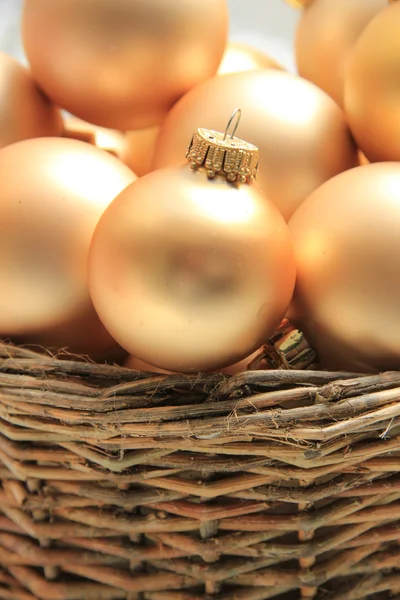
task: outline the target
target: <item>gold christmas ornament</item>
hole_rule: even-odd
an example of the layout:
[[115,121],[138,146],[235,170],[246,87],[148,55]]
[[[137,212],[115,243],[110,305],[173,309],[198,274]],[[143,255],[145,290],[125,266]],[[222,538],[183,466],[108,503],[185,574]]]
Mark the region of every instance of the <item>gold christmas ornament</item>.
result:
[[280,70],[285,70],[283,66],[279,64],[276,60],[257,49],[242,43],[234,42],[230,41],[227,46],[218,71],[218,75],[223,75],[229,73],[233,73],[259,69],[272,68]]
[[[264,349],[259,349],[251,355],[234,364],[219,370],[220,373],[228,375],[233,375],[248,370],[253,362],[260,366],[260,368],[264,368]],[[174,373],[171,371],[167,371],[151,365],[140,360],[133,356],[129,356],[124,365],[126,367],[138,371],[151,372],[169,375]]]
[[138,176],[142,176],[146,174],[150,171],[150,165],[154,152],[155,143],[158,135],[159,127],[130,131],[125,134],[120,131],[100,127],[86,122],[72,116],[68,116],[65,121],[64,136],[69,138],[86,142],[91,144],[114,155],[127,165]]
[[83,120],[105,127],[126,130],[150,127],[159,123],[178,98],[194,86],[215,74],[221,61],[227,40],[228,16],[226,0],[84,0],[25,0],[23,13],[22,28],[24,47],[34,75],[40,85],[55,103]]
[[345,80],[345,109],[352,131],[361,150],[370,162],[389,161],[400,161],[400,114],[398,108],[400,100],[400,89],[398,84],[400,76],[400,2],[396,1],[390,4],[375,17],[364,30],[358,40],[350,57]]
[[134,130],[126,132],[121,150],[120,159],[126,164],[140,177],[150,172],[151,168],[151,163],[154,155],[156,142],[159,132],[159,126],[150,128]]
[[305,6],[298,23],[296,38],[296,56],[298,71],[301,76],[311,81],[331,96],[342,108],[344,103],[344,84],[345,70],[352,50],[358,38],[367,25],[381,10],[387,6],[387,0],[313,0]]
[[[126,132],[121,150],[120,158],[140,177],[150,172],[158,135],[159,133],[159,126],[149,128],[133,130]],[[218,75],[223,75],[227,73],[269,68],[274,68],[280,70],[286,70],[274,59],[260,51],[248,45],[236,42],[229,42],[219,68]]]
[[122,154],[125,141],[123,133],[119,131],[100,127],[86,122],[72,116],[67,116],[64,122],[64,137],[81,141],[94,145],[98,148],[106,151],[116,157],[121,159]]
[[339,175],[323,185],[307,199],[294,215],[289,224],[297,265],[297,284],[291,316],[298,322],[317,351],[325,367],[364,371],[400,368],[400,264],[397,258],[400,254],[400,164],[393,162],[361,166]]
[[368,160],[365,156],[360,150],[358,154],[359,156],[359,163],[361,166],[365,165],[370,164]]
[[[234,364],[219,370],[220,374],[233,375],[246,371],[253,370],[286,369],[308,369],[315,368],[316,358],[316,353],[309,345],[302,332],[286,319],[284,319],[278,329],[264,345],[249,356]],[[148,364],[130,355],[126,361],[124,366],[135,370],[146,371],[168,374],[172,374],[172,372],[159,369]]]
[[257,181],[262,190],[274,203],[287,221],[306,197],[324,182],[337,174],[358,164],[357,151],[341,110],[331,98],[308,81],[288,73],[272,69],[267,69],[218,76],[198,86],[183,97],[172,109],[161,127],[156,146],[152,168],[156,169],[181,164],[183,155],[187,147],[187,141],[198,124],[206,124],[211,130],[224,131],[229,105],[233,102],[242,108],[244,116],[241,125],[242,136],[257,146],[260,153],[260,173]]
[[301,9],[306,7],[311,4],[312,1],[313,3],[313,0],[285,0],[288,5],[292,7],[297,9]]
[[22,140],[47,136],[58,136],[62,134],[63,126],[61,114],[45,95],[39,90],[30,72],[10,56],[0,52],[0,148]]
[[116,195],[135,179],[134,174],[114,157],[85,143],[63,138],[41,138],[19,142],[2,149],[0,153],[0,221],[1,225],[0,248],[0,284],[4,292],[0,298],[0,335],[23,342],[57,349],[66,347],[71,351],[99,356],[115,344],[97,317],[90,299],[87,281],[87,258],[92,235],[101,214]]
[[[255,176],[256,148],[230,134],[196,129],[188,156],[193,168],[189,164],[155,171],[139,179],[116,198],[100,219],[93,238],[89,262],[90,291],[97,311],[107,329],[130,354],[163,370],[178,372],[212,371],[235,363],[254,352],[274,331],[284,316],[292,294],[295,276],[294,264],[287,226],[273,204],[253,185],[241,182]],[[191,155],[197,140],[202,140],[201,148],[196,146],[196,159]],[[212,156],[212,169],[206,162]]]

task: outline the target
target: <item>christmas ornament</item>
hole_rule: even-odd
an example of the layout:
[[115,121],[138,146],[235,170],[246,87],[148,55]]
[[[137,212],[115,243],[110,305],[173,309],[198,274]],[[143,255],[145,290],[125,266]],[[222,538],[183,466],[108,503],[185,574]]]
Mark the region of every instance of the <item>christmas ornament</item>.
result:
[[[286,319],[284,319],[280,326],[271,338],[260,348],[251,355],[234,364],[219,370],[220,374],[233,375],[246,371],[251,370],[286,369],[309,369],[314,367],[316,360],[316,356],[315,352],[309,345],[302,332]],[[172,374],[172,371],[166,371],[150,365],[140,360],[133,356],[129,356],[126,361],[124,366],[133,370],[153,372],[165,374]]]
[[262,190],[276,205],[284,217],[288,219],[305,198],[325,181],[337,174],[358,164],[357,151],[348,129],[341,110],[330,97],[309,82],[292,74],[271,69],[217,76],[192,90],[181,99],[170,112],[161,128],[156,148],[152,169],[181,164],[181,157],[186,147],[186,141],[197,124],[209,124],[210,128],[217,130],[223,129],[228,107],[232,102],[241,107],[245,115],[241,126],[244,137],[260,148],[260,175],[258,181]]
[[398,82],[400,75],[400,39],[399,35],[400,21],[400,2],[392,3],[379,13],[368,25],[359,38],[350,57],[345,80],[345,109],[352,131],[361,150],[371,162],[391,160],[400,161],[400,115],[398,109],[400,98]]
[[101,218],[94,234],[89,259],[89,285],[95,307],[106,328],[128,352],[145,362],[169,371],[190,372],[215,370],[234,363],[254,352],[275,329],[284,315],[292,295],[295,273],[287,226],[274,206],[251,182],[256,176],[258,161],[258,148],[231,135],[203,129],[196,129],[187,155],[191,164],[155,171],[139,179],[116,198]]
[[296,9],[304,8],[308,6],[313,0],[286,0],[286,3]]
[[[228,375],[233,375],[248,370],[253,361],[259,361],[260,365],[264,356],[264,351],[259,349],[251,355],[233,365],[220,369],[220,373]],[[158,373],[168,375],[175,374],[171,371],[167,371],[153,366],[140,360],[133,356],[129,356],[124,366],[133,370],[140,371]]]
[[123,133],[119,131],[100,127],[94,125],[72,116],[68,116],[65,120],[64,127],[64,137],[81,141],[94,145],[98,148],[106,151],[116,157],[121,159],[123,148],[125,141]]
[[228,19],[226,0],[112,0],[56,0],[25,0],[23,15],[23,39],[26,53],[37,81],[55,103],[84,120],[105,127],[127,130],[147,127],[158,124],[177,99],[192,87],[215,74],[222,57],[227,39]]
[[299,74],[317,85],[334,99],[339,105],[343,106],[344,75],[349,56],[358,38],[366,26],[380,10],[387,6],[387,0],[313,0],[308,2],[301,15],[298,23],[296,39],[296,57]]
[[136,178],[130,169],[108,154],[82,142],[60,138],[43,138],[16,143],[0,151],[0,285],[4,291],[0,299],[0,335],[28,343],[35,343],[54,348],[67,347],[74,352],[98,354],[115,344],[96,316],[90,299],[87,282],[87,256],[93,231],[101,214],[114,197]]
[[125,134],[124,141],[122,145],[120,158],[126,164],[140,177],[150,172],[151,168],[151,163],[155,150],[155,146],[159,131],[159,126],[150,128],[130,131]]
[[47,136],[56,136],[61,135],[63,128],[61,114],[38,88],[28,70],[11,57],[0,51],[0,148],[25,139]]
[[[134,130],[126,133],[120,158],[140,177],[150,172],[157,139],[159,132],[159,126],[150,128]],[[239,72],[266,68],[285,69],[275,61],[275,60],[256,49],[241,43],[234,42],[230,42],[227,47],[217,74],[221,75],[232,72]]]
[[73,116],[68,116],[65,122],[64,136],[69,138],[86,142],[91,144],[114,155],[127,165],[136,175],[141,176],[147,174],[150,170],[150,163],[154,152],[154,148],[159,129],[159,127],[130,131],[125,134],[119,131],[100,127],[86,122]]
[[397,258],[400,254],[400,164],[392,162],[361,166],[339,175],[323,185],[310,196],[297,211],[289,223],[297,265],[297,280],[295,297],[291,314],[301,326],[321,357],[324,366],[336,368],[340,364],[352,371],[367,364],[369,369],[398,369],[400,365],[400,264]]
[[257,49],[242,43],[234,42],[229,42],[226,49],[218,71],[219,76],[230,73],[240,72],[259,69],[272,68],[280,70],[286,70],[277,61]]
[[364,165],[369,164],[369,162],[367,158],[365,156],[360,150],[358,154],[359,158],[359,163],[360,165]]

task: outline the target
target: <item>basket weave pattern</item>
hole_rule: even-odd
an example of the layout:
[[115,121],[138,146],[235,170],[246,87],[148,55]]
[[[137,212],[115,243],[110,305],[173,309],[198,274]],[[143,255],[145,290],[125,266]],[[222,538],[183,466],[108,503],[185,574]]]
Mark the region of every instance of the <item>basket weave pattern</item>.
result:
[[0,357],[0,598],[11,600],[134,600],[245,600],[313,598],[320,600],[351,600],[400,598],[400,484],[400,372],[360,377],[351,374],[310,371],[251,371],[229,378],[222,375],[182,376],[157,376],[114,367],[50,357],[2,343]]

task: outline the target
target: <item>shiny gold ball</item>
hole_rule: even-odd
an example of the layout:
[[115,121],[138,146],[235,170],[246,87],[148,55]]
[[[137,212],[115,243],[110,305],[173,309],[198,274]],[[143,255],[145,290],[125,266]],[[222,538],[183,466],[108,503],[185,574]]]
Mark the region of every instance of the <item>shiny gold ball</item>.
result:
[[370,162],[400,160],[400,113],[398,109],[400,101],[400,88],[399,84],[400,72],[400,1],[389,5],[376,16],[365,29],[359,38],[350,57],[345,80],[345,110],[353,133],[360,148]]
[[0,337],[16,338],[26,343],[34,343],[55,348],[68,347],[71,351],[98,354],[115,344],[95,314],[89,294],[87,280],[87,258],[93,231],[103,211],[119,192],[135,179],[134,174],[114,157],[85,143],[61,138],[41,138],[19,142],[2,149],[0,153],[0,284],[4,292],[0,297]]
[[316,84],[333,98],[343,108],[344,101],[343,94],[345,69],[355,43],[366,26],[377,13],[387,6],[387,0],[312,0],[303,11],[298,24],[296,38],[296,56],[298,71],[300,75]]
[[55,103],[84,120],[105,127],[125,130],[149,127],[158,124],[180,96],[197,84],[215,74],[222,57],[227,39],[228,19],[226,0],[80,0],[25,0],[23,15],[23,39],[26,53],[37,81]]
[[293,291],[295,272],[287,225],[273,205],[252,185],[231,185],[220,175],[209,181],[204,170],[192,171],[188,164],[180,167],[159,170],[139,179],[116,198],[101,218],[94,235],[89,258],[89,284],[94,305],[106,328],[124,349],[141,360],[164,370],[179,372],[192,372],[216,370],[239,361],[257,349],[279,324],[285,313]]
[[245,44],[230,41],[227,46],[225,52],[218,70],[218,75],[261,69],[272,68],[280,70],[286,70],[276,60],[257,49]]
[[297,265],[297,282],[292,314],[300,324],[321,358],[324,366],[330,368],[345,368],[351,371],[400,368],[400,263],[397,259],[400,253],[400,163],[381,163],[362,166],[339,175],[323,185],[306,200],[289,222]]
[[258,146],[260,151],[260,165],[258,183],[264,192],[276,205],[285,219],[289,218],[306,197],[324,182],[337,174],[358,164],[357,151],[345,121],[342,111],[330,97],[308,81],[291,74],[271,69],[224,75],[213,78],[190,91],[173,107],[161,128],[152,165],[153,169],[180,164],[193,130],[200,125],[219,131],[224,131],[227,120],[234,107],[240,107],[242,111],[240,127],[241,137]]
[[0,148],[22,140],[46,136],[60,136],[63,130],[63,124],[60,112],[56,108],[37,86],[29,71],[10,56],[0,52]]

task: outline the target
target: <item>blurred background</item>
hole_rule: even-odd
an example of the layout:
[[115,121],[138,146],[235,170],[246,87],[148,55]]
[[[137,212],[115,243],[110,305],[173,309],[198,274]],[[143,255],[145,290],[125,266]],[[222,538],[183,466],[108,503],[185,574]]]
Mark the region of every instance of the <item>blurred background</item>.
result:
[[[231,18],[231,26],[230,39],[240,41],[254,46],[266,52],[293,72],[295,69],[293,51],[293,42],[296,23],[299,13],[285,4],[284,0],[228,0]],[[21,7],[24,0],[0,0],[0,50],[10,54],[25,62],[19,35],[19,22]]]

